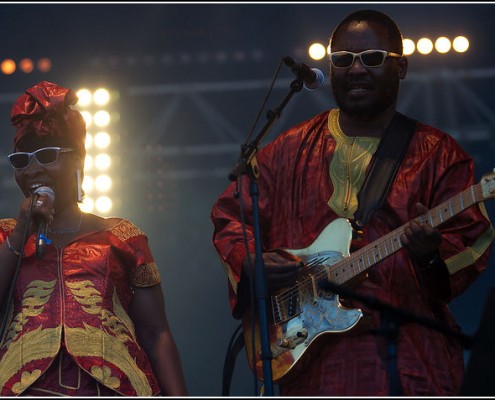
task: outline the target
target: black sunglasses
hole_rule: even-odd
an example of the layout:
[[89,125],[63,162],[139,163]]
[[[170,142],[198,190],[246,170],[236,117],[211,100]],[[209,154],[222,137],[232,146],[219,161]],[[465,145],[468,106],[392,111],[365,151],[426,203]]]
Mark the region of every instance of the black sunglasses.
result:
[[31,152],[16,152],[9,155],[7,157],[10,163],[14,169],[22,169],[27,167],[32,157],[34,157],[40,165],[49,165],[55,163],[58,159],[60,153],[63,153],[73,151],[73,148],[51,147],[45,147],[47,148],[42,148],[30,153]]
[[392,57],[399,58],[403,56],[399,54],[382,50],[366,50],[359,53],[355,53],[348,51],[338,51],[330,54],[330,60],[332,64],[335,68],[348,68],[352,66],[357,56],[359,58],[362,65],[366,67],[377,67],[382,65],[385,61],[387,57]]

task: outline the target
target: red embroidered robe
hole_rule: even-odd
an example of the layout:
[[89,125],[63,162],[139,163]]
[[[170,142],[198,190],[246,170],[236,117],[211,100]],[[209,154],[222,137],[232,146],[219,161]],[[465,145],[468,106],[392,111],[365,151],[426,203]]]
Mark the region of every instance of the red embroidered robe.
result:
[[[336,158],[337,139],[348,141],[338,126],[338,110],[322,113],[284,132],[257,153],[260,175],[258,182],[261,232],[263,250],[279,248],[303,249],[309,246],[329,223],[342,216],[352,219],[346,201],[361,189],[337,173],[339,166]],[[458,328],[448,308],[448,302],[463,291],[486,267],[494,232],[482,203],[466,210],[442,226],[443,239],[439,254],[446,263],[449,275],[427,285],[422,284],[404,250],[399,251],[368,270],[368,277],[354,288],[361,295],[374,297],[381,301],[417,314],[434,318],[453,330]],[[417,216],[415,204],[420,201],[430,209],[456,195],[474,183],[474,165],[472,160],[450,136],[432,127],[419,123],[395,179],[382,207],[373,214],[363,233],[362,243],[353,242],[351,249],[371,243]],[[280,384],[280,394],[292,396],[386,396],[389,392],[386,361],[387,349],[382,337],[354,328],[347,332],[327,335],[310,347],[300,363],[303,367],[291,380]],[[455,339],[416,323],[401,324],[397,348],[397,370],[404,395],[455,395],[459,393],[463,375],[463,348]],[[243,286],[241,268],[246,252],[239,212],[239,200],[234,198],[235,186],[232,182],[220,196],[210,212],[214,227],[213,242],[227,273],[230,303],[234,317],[239,318],[243,311],[237,295]],[[243,176],[242,195],[247,225],[248,245],[250,252],[255,252],[248,178]],[[347,300],[346,306],[361,308],[371,327],[380,328],[380,313],[355,300]],[[449,287],[449,294],[446,299],[440,287]],[[340,169],[353,169],[343,161]],[[347,183],[351,189],[342,188]],[[360,176],[364,175],[364,164]]]

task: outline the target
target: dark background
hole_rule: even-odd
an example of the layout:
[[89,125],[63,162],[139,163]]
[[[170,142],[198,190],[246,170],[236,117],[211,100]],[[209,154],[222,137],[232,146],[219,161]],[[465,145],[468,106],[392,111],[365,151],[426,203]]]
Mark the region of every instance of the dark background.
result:
[[[119,97],[114,106],[120,117],[113,140],[113,152],[121,157],[114,174],[118,180],[114,192],[122,196],[113,213],[130,219],[147,232],[154,255],[161,270],[169,320],[179,348],[190,394],[194,396],[220,396],[223,362],[229,340],[239,322],[231,318],[228,305],[226,276],[211,243],[212,226],[209,215],[213,202],[229,182],[227,177],[258,112],[282,57],[288,55],[328,73],[327,60],[315,62],[309,59],[305,50],[314,40],[326,44],[332,30],[343,17],[355,9],[372,8],[386,12],[399,24],[406,38],[466,35],[472,44],[467,54],[411,55],[408,78],[402,84],[399,111],[443,129],[453,135],[476,161],[477,177],[493,170],[494,107],[493,102],[494,82],[493,21],[495,4],[398,4],[376,3],[365,4],[311,3],[235,4],[151,3],[67,4],[19,3],[0,5],[0,59],[12,59],[49,57],[53,63],[51,71],[0,75],[0,145],[4,156],[11,151],[13,131],[8,121],[11,104],[24,90],[44,79],[72,88],[109,86]],[[493,257],[488,270],[461,296],[451,303],[451,307],[464,333],[474,334],[479,325],[487,291],[494,285]],[[297,93],[273,127],[265,143],[291,125],[335,105],[327,79],[322,89]],[[10,168],[3,156],[0,160],[1,217],[16,216],[20,197]],[[234,373],[231,394],[239,396],[255,395],[245,357],[241,352]],[[267,107],[276,107],[288,91],[293,76],[288,68],[281,68]],[[493,221],[495,216],[493,202],[485,204]],[[256,134],[266,120],[263,113]]]

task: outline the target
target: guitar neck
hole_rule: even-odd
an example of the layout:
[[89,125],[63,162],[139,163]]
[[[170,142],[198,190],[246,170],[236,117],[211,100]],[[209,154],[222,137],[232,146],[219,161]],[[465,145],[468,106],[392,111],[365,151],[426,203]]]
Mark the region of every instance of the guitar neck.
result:
[[[400,227],[390,232],[371,244],[364,247],[351,254],[350,256],[341,260],[330,266],[325,267],[320,273],[322,278],[326,273],[328,279],[333,282],[338,284],[342,284],[357,276],[372,266],[398,251],[403,247],[400,238],[405,228],[409,224],[405,224]],[[472,186],[456,196],[444,202],[418,217],[413,220],[421,224],[427,223],[434,228],[442,224],[471,206],[479,202],[485,200],[480,183]]]

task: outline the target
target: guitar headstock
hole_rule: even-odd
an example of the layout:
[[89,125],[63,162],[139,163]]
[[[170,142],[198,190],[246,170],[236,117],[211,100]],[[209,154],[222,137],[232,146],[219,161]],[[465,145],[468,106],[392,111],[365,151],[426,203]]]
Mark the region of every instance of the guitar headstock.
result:
[[482,178],[480,182],[480,184],[482,191],[483,197],[486,199],[495,198],[495,170],[494,168],[494,172],[485,174]]

